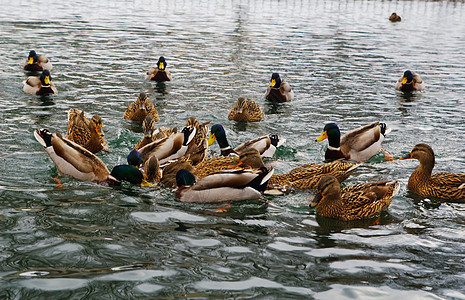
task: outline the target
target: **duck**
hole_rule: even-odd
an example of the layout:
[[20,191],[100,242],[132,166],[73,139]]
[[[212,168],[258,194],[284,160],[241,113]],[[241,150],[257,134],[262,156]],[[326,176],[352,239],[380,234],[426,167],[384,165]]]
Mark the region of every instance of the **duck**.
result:
[[186,153],[189,157],[191,164],[195,166],[206,158],[208,149],[208,144],[207,137],[209,130],[208,124],[210,124],[210,120],[201,124],[196,118],[192,116],[188,120],[185,127],[191,127],[196,129],[196,133],[192,143],[190,143]]
[[234,156],[224,156],[214,157],[208,158],[196,165],[194,173],[197,177],[201,178],[211,174],[219,171],[226,170],[241,168],[255,169],[259,169],[265,166],[259,151],[253,148],[251,148],[241,153],[240,157]]
[[316,189],[319,181],[323,177],[327,175],[332,175],[340,182],[342,182],[349,177],[352,172],[362,164],[346,161],[340,159],[331,162],[311,163],[299,166],[284,174],[275,174],[269,179],[268,186],[269,191],[286,192],[292,189]]
[[294,93],[290,85],[286,81],[281,79],[279,73],[273,73],[271,77],[271,81],[269,85],[265,94],[265,99],[272,102],[278,102],[276,103],[287,102],[292,101],[294,97]]
[[406,70],[401,78],[399,78],[394,89],[404,92],[423,91],[425,88],[425,84],[424,82],[419,75],[409,70]]
[[159,122],[159,115],[156,109],[154,104],[149,100],[144,92],[141,92],[136,100],[129,105],[126,110],[124,114],[124,119],[142,123],[146,116],[151,116],[155,122]]
[[136,185],[150,186],[155,185],[160,181],[162,174],[159,165],[158,159],[154,156],[150,156],[144,164],[140,152],[134,149],[127,155],[127,164],[119,165],[115,166],[111,171],[111,175],[120,181],[126,181]]
[[239,122],[257,122],[263,120],[264,116],[264,113],[257,103],[251,99],[247,99],[241,96],[238,99],[234,107],[230,111],[228,115],[228,120],[233,120]]
[[[325,161],[330,161],[342,158],[348,160],[357,161],[359,162],[368,160],[375,155],[381,150],[381,145],[384,140],[386,135],[392,130],[387,127],[385,123],[375,122],[350,131],[341,137],[340,131],[338,125],[334,123],[330,123],[326,124],[321,135],[315,141],[322,141],[328,138],[329,146],[325,153]],[[385,157],[387,160],[391,160],[389,154],[385,152]]]
[[46,70],[51,71],[53,67],[51,62],[50,62],[48,58],[43,55],[39,55],[33,50],[32,49],[29,53],[28,57],[25,64],[24,65],[24,70],[30,72],[40,72],[44,70]]
[[401,21],[401,17],[394,12],[393,12],[389,18],[390,21],[393,22],[399,22]]
[[170,81],[172,80],[172,77],[170,71],[166,69],[167,64],[165,58],[162,56],[160,56],[157,62],[157,67],[153,68],[148,71],[146,76],[146,80],[150,80],[159,82]]
[[93,153],[97,153],[101,151],[108,151],[109,149],[107,142],[104,139],[103,125],[101,117],[99,115],[95,115],[89,120],[85,117],[84,112],[78,109],[73,108],[68,111],[68,126],[67,133],[65,138],[82,146]]
[[192,141],[196,133],[196,128],[192,127],[184,127],[182,131],[178,133],[173,134],[169,136],[155,141],[137,150],[141,153],[144,163],[151,155],[155,155],[158,159],[161,167],[163,168],[166,163],[173,161],[185,155],[187,151],[189,145]]
[[35,139],[42,145],[49,156],[54,163],[60,175],[66,175],[79,180],[111,185],[116,185],[120,183],[115,177],[111,176],[110,172],[101,159],[94,154],[83,147],[67,139],[62,137],[60,133],[52,133],[46,129],[36,129],[34,132]]
[[23,89],[24,93],[28,94],[39,95],[45,95],[56,94],[58,93],[57,89],[53,83],[51,82],[52,78],[49,70],[43,70],[39,77],[35,76],[29,76],[23,83]]
[[135,145],[134,149],[138,150],[144,146],[154,141],[161,139],[170,135],[178,132],[176,127],[171,128],[161,127],[155,129],[156,122],[154,120],[152,116],[146,116],[142,122],[144,137]]
[[455,202],[465,202],[465,174],[460,174],[449,172],[440,172],[432,174],[433,169],[435,165],[435,155],[433,150],[428,144],[421,143],[414,146],[414,148],[406,155],[400,158],[401,160],[410,159],[417,159],[420,163],[410,176],[408,183],[408,189],[414,193],[424,197],[433,197],[444,200]]
[[192,166],[192,162],[190,160],[188,156],[184,156],[164,166],[161,180],[160,181],[163,186],[169,188],[175,188],[177,187],[176,182],[176,175],[179,170],[184,169],[194,174],[195,170],[196,169]]
[[215,141],[219,141],[218,142],[222,156],[234,155],[238,155],[245,150],[250,148],[254,148],[258,150],[263,157],[273,157],[277,147],[281,146],[285,141],[285,139],[281,139],[276,135],[272,134],[264,136],[259,137],[253,140],[247,141],[232,149],[229,144],[224,127],[220,124],[216,124],[211,127],[211,132],[208,141],[208,145],[211,146]]
[[196,203],[213,203],[252,200],[257,200],[262,197],[262,193],[266,188],[268,180],[273,173],[273,169],[262,168],[258,170],[245,169],[221,171],[204,177],[197,181],[194,175],[190,172],[186,170],[179,170],[176,175],[176,180],[178,188],[175,194],[175,198],[183,202]]
[[317,188],[317,193],[311,202],[311,206],[316,206],[316,214],[324,217],[346,221],[368,219],[375,217],[382,211],[387,209],[391,203],[393,198],[399,190],[399,183],[396,181],[381,181],[354,185],[341,189],[340,184],[336,177],[330,175],[326,175],[320,179]]

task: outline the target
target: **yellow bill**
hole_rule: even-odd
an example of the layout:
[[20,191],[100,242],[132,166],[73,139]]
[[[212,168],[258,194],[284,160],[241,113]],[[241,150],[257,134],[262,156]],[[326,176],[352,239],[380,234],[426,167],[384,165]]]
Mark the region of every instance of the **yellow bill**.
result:
[[320,136],[315,140],[318,141],[322,141],[328,138],[327,132],[325,131],[323,131]]
[[208,141],[208,146],[211,146],[216,139],[216,138],[215,134],[210,134]]

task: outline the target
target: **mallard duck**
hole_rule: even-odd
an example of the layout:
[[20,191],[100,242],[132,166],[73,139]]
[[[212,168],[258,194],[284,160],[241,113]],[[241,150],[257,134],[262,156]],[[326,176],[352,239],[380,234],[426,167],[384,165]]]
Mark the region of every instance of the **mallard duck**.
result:
[[273,73],[271,79],[270,85],[269,85],[265,94],[265,99],[266,99],[272,102],[287,102],[293,100],[294,96],[294,93],[291,88],[289,84],[285,81],[281,79],[279,73]]
[[175,160],[185,155],[187,151],[189,145],[192,141],[196,133],[196,129],[192,127],[185,127],[181,132],[173,134],[169,136],[159,140],[153,142],[139,149],[140,154],[141,153],[144,163],[150,156],[154,155],[158,158],[159,162],[162,166],[166,163],[172,160]]
[[158,159],[154,156],[149,157],[144,164],[143,163],[141,154],[137,150],[133,149],[129,154],[127,158],[127,164],[115,166],[112,170],[111,175],[120,181],[127,181],[133,184],[147,185],[151,185],[156,184],[160,181],[161,177],[161,171],[159,165]]
[[333,175],[327,175],[320,179],[317,188],[317,194],[313,199],[311,205],[317,205],[316,212],[317,214],[325,217],[347,221],[352,220],[368,219],[374,217],[384,210],[388,208],[391,203],[393,196],[396,195],[399,189],[399,183],[396,181],[382,181],[355,185],[347,187],[341,190],[340,183]]
[[271,135],[263,136],[253,140],[245,142],[240,145],[234,149],[231,148],[226,137],[226,132],[221,124],[216,124],[211,127],[211,132],[208,141],[208,146],[212,145],[215,140],[218,141],[220,148],[222,156],[237,155],[245,150],[250,148],[254,148],[258,150],[263,157],[272,157],[275,152],[277,147],[281,145],[285,142],[285,139],[279,139],[277,135]]
[[136,145],[133,149],[139,149],[152,142],[166,137],[174,133],[177,133],[177,127],[172,128],[160,127],[155,129],[156,122],[154,120],[152,116],[146,116],[142,124],[143,128],[144,136]]
[[51,76],[49,70],[44,70],[39,77],[35,76],[29,76],[23,83],[23,90],[25,94],[42,95],[57,94],[58,92],[55,86],[51,81]]
[[147,73],[146,80],[151,80],[159,82],[170,81],[172,80],[171,73],[166,68],[167,64],[164,57],[160,56],[157,62],[157,68],[153,68],[148,71]]
[[37,55],[37,53],[33,50],[32,49],[29,53],[28,57],[24,66],[24,70],[26,71],[33,72],[40,72],[44,70],[48,70],[51,71],[53,67],[51,63],[48,59],[48,58],[43,55]]
[[401,17],[394,12],[393,12],[389,18],[390,21],[393,22],[399,22],[401,21]]
[[386,127],[385,123],[376,122],[353,130],[341,136],[339,128],[336,123],[330,123],[326,124],[321,135],[315,140],[318,141],[328,139],[329,145],[325,153],[325,160],[330,161],[342,158],[355,161],[366,161],[378,153],[381,149],[381,143],[384,141],[385,135],[389,133],[392,129]]
[[465,202],[465,174],[459,174],[448,172],[442,172],[431,174],[435,165],[435,155],[431,147],[426,144],[417,144],[409,154],[400,159],[417,159],[420,163],[420,164],[411,175],[408,182],[408,188],[413,192],[424,197],[434,197],[446,200],[462,202]]
[[131,103],[126,110],[124,114],[124,119],[126,119],[137,122],[143,122],[146,116],[151,116],[155,122],[159,122],[159,115],[156,109],[154,104],[149,100],[144,92],[141,92],[136,101]]
[[105,164],[95,155],[83,147],[62,137],[59,133],[52,133],[46,129],[38,129],[34,131],[34,136],[39,143],[44,146],[46,151],[54,163],[60,175],[67,175],[79,180],[101,183],[117,184],[119,181],[111,175]]
[[205,177],[196,182],[195,177],[192,173],[186,170],[181,170],[176,174],[176,178],[178,189],[175,194],[176,198],[183,202],[205,203],[250,200],[261,199],[261,194],[266,188],[267,182],[273,173],[273,169],[268,170],[264,167],[258,170],[243,170],[245,169],[223,171],[212,174]]
[[93,153],[96,153],[102,150],[104,151],[108,151],[108,145],[104,139],[104,135],[102,121],[101,116],[95,115],[89,120],[85,117],[84,112],[78,109],[70,109],[68,112],[68,127],[66,137],[69,140],[78,144],[82,146]]
[[211,174],[219,171],[226,170],[241,168],[245,168],[258,169],[264,167],[263,161],[257,149],[251,148],[241,153],[240,157],[234,156],[223,156],[208,158],[196,165],[194,174],[198,177],[201,178]]
[[210,121],[200,124],[195,117],[190,117],[186,123],[186,127],[191,127],[196,128],[196,134],[192,143],[190,143],[187,151],[185,155],[188,155],[191,162],[194,166],[205,159],[207,155],[208,145],[207,137],[209,129],[208,125]]
[[240,122],[256,122],[261,121],[264,117],[264,113],[261,109],[256,103],[256,102],[250,99],[247,99],[243,97],[239,97],[236,104],[229,112],[228,119]]
[[192,162],[190,161],[188,156],[184,156],[166,165],[163,169],[162,177],[160,182],[166,187],[174,188],[177,186],[176,183],[176,175],[179,170],[184,169],[194,174],[195,170],[196,169],[192,166]]
[[425,87],[425,84],[419,75],[415,73],[413,73],[409,70],[406,70],[403,75],[397,82],[395,88],[400,91],[405,92],[419,91],[423,91]]
[[268,183],[268,189],[284,192],[288,191],[290,189],[315,189],[317,186],[320,179],[327,175],[335,176],[340,183],[349,177],[349,175],[361,164],[341,160],[337,160],[326,163],[312,163],[303,165],[295,168],[285,174],[274,174],[270,179]]

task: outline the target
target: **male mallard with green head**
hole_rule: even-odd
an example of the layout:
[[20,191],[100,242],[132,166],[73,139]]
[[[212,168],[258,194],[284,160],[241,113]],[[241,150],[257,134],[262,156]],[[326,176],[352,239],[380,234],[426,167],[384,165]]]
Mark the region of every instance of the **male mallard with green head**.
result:
[[147,73],[146,80],[150,80],[159,82],[170,81],[172,79],[170,71],[166,69],[167,64],[165,58],[162,56],[160,56],[157,62],[157,67],[155,68],[150,69]]
[[43,55],[37,55],[37,53],[33,50],[32,49],[29,53],[28,57],[24,66],[24,70],[30,72],[42,72],[43,70],[47,70],[51,71],[53,67],[51,63],[48,59],[48,58]]
[[176,198],[183,202],[204,203],[211,203],[233,201],[256,200],[261,198],[261,194],[266,188],[267,182],[273,173],[273,169],[269,170],[264,167],[258,170],[247,170],[245,169],[221,171],[207,176],[197,181],[192,173],[186,170],[182,170],[178,171],[176,178],[178,189],[175,194]]
[[419,75],[410,71],[411,70],[406,70],[408,71],[405,71],[402,77],[398,79],[395,88],[400,91],[404,92],[423,91],[425,87],[425,84]]
[[58,92],[56,87],[51,81],[52,78],[48,70],[44,70],[39,77],[35,76],[29,76],[23,83],[23,90],[25,94],[42,95],[57,94]]
[[271,79],[270,83],[265,94],[265,99],[266,99],[272,102],[287,102],[293,100],[294,96],[294,93],[290,86],[286,81],[281,79],[279,73],[273,73]]
[[[365,161],[369,159],[380,151],[382,142],[384,141],[385,135],[389,133],[391,129],[387,127],[385,123],[375,122],[374,123],[352,130],[341,137],[341,134],[338,126],[334,123],[330,123],[326,124],[321,135],[315,141],[322,141],[328,138],[329,146],[325,153],[325,160],[330,161],[342,158],[345,159],[355,161]],[[391,159],[387,156],[386,154],[386,159]]]

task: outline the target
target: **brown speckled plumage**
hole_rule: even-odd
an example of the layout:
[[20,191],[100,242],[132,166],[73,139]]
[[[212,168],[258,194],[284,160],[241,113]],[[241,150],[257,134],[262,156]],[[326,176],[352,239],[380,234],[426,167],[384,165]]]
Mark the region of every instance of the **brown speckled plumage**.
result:
[[204,177],[213,173],[224,170],[242,168],[247,168],[258,169],[265,166],[259,152],[253,148],[248,150],[243,153],[238,157],[232,156],[225,156],[215,157],[209,158],[199,163],[195,168],[194,176],[195,175],[200,178]]
[[320,179],[324,176],[329,174],[335,176],[341,183],[360,165],[355,163],[339,160],[327,163],[313,163],[307,164],[297,167],[285,174],[274,174],[270,179],[268,183],[268,189],[276,189],[282,191],[286,191],[290,189],[315,189]]
[[246,99],[243,97],[239,97],[234,107],[229,111],[228,119],[240,122],[254,122],[261,121],[264,117],[264,113],[261,109],[256,102],[250,99]]
[[185,156],[167,165],[163,168],[163,175],[161,179],[161,183],[166,187],[176,188],[176,175],[179,170],[184,169],[192,173],[194,172],[194,167],[192,166],[192,162],[190,161],[188,157]]
[[190,160],[194,166],[196,165],[205,159],[207,155],[208,146],[208,142],[207,138],[209,130],[208,125],[210,121],[200,124],[198,120],[194,117],[190,117],[187,122],[185,126],[191,126],[197,129],[195,137],[194,135],[193,143],[190,143],[185,155],[188,156]]
[[124,119],[132,120],[136,122],[142,122],[146,116],[152,116],[155,122],[159,122],[159,115],[156,109],[154,104],[148,99],[145,93],[141,92],[136,101],[133,102],[129,105],[124,114]]
[[104,135],[102,128],[102,121],[101,116],[95,115],[89,120],[85,117],[84,112],[78,109],[70,109],[68,113],[68,127],[66,137],[67,139],[76,143],[82,146],[93,153],[96,153],[103,150],[106,151],[108,150],[108,146],[106,142],[103,137]]
[[407,156],[401,159],[415,159],[419,160],[420,164],[411,175],[408,182],[408,188],[413,192],[424,197],[434,197],[451,201],[465,202],[465,174],[459,174],[448,172],[431,173],[435,165],[435,157],[434,152],[430,146],[426,144],[417,144]]
[[341,190],[339,181],[333,175],[326,175],[320,179],[317,188],[318,194],[314,197],[319,200],[316,210],[317,214],[325,217],[337,219],[345,221],[354,220],[366,219],[374,217],[387,208],[391,204],[392,198],[399,190],[399,183],[396,181],[384,181],[353,185],[345,188]]

